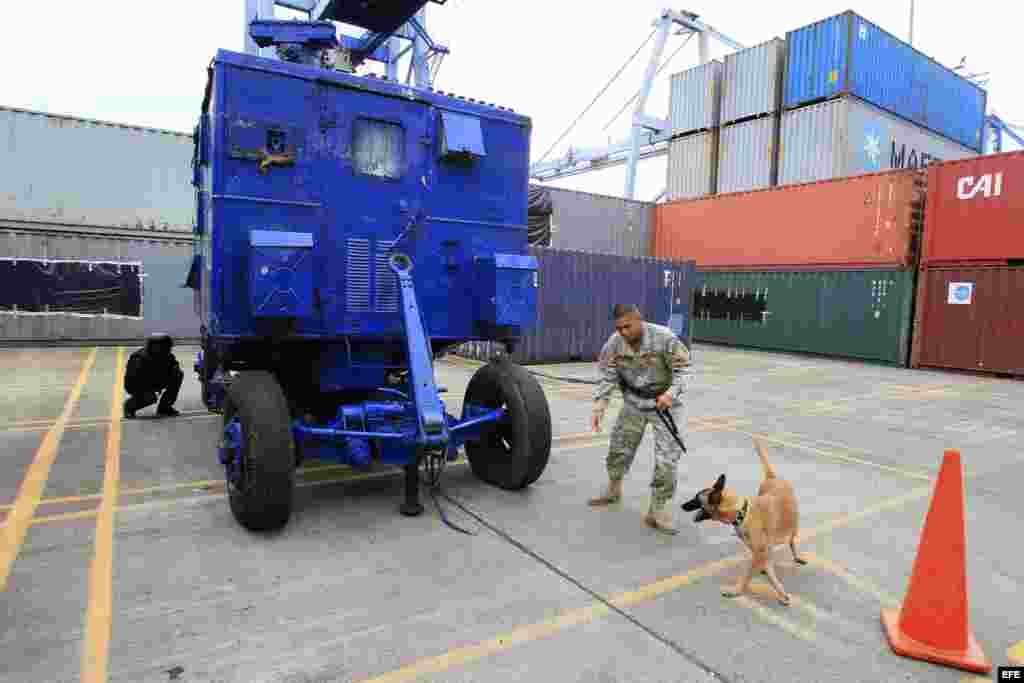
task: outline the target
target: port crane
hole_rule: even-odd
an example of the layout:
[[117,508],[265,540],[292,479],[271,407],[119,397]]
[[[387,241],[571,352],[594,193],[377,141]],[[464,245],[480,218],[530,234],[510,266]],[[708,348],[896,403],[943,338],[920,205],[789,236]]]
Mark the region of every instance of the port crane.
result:
[[698,41],[698,64],[709,62],[709,46],[712,38],[734,50],[744,49],[744,45],[701,20],[694,12],[665,9],[653,22],[655,29],[652,35],[655,40],[636,100],[630,136],[626,139],[610,145],[576,150],[571,149],[561,157],[546,162],[543,158],[530,167],[530,178],[543,182],[626,164],[625,197],[632,200],[635,193],[637,164],[641,160],[666,154],[671,133],[669,122],[646,114],[647,103],[655,78],[669,62],[661,63],[669,35],[673,28],[679,28],[674,35],[687,35],[687,42],[696,34]]

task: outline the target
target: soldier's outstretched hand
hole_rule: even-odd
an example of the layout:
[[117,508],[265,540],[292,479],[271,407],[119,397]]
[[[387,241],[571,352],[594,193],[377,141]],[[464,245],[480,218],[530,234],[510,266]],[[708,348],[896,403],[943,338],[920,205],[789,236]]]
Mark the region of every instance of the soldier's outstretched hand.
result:
[[603,416],[603,410],[595,409],[592,415],[592,426],[594,432],[600,432],[601,427],[601,423]]

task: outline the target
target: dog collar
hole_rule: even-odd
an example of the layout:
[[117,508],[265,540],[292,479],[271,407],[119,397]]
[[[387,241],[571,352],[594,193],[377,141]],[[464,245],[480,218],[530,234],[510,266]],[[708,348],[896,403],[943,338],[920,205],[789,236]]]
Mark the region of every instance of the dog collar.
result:
[[741,510],[737,513],[736,520],[731,524],[738,529],[742,524],[745,518],[748,508],[749,504],[749,500],[746,500]]

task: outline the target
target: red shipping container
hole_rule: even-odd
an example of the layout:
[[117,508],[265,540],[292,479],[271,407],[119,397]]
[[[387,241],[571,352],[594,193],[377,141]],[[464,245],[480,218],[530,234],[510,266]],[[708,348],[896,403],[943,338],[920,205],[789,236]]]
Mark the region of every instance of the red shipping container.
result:
[[696,260],[698,267],[743,267],[858,266],[901,267],[914,266],[924,204],[925,173],[918,170],[903,170],[822,181],[657,205],[652,255],[661,258]]
[[919,276],[911,354],[911,367],[934,367],[1024,375],[1024,288],[1024,268],[988,266],[953,265],[936,267],[922,267]]
[[939,163],[928,167],[928,190],[922,259],[922,264],[977,262],[1004,262],[1015,259],[1024,259],[1024,152],[1013,152]]

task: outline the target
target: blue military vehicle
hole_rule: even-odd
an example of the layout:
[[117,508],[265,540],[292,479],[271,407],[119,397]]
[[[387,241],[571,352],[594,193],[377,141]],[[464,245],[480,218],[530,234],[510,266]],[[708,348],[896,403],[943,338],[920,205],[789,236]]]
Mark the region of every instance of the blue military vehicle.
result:
[[[552,423],[546,398],[534,376],[502,356],[479,368],[468,385],[459,418],[448,413],[435,381],[434,360],[464,341],[493,340],[511,347],[536,320],[537,261],[527,253],[527,213],[530,119],[509,109],[379,77],[360,76],[338,65],[346,50],[331,21],[253,21],[249,32],[260,45],[277,45],[278,59],[220,49],[210,67],[195,146],[197,298],[203,346],[195,365],[206,407],[223,415],[223,438],[219,452],[234,518],[250,531],[280,528],[290,519],[296,468],[307,458],[367,468],[376,463],[405,468],[404,515],[420,515],[420,466],[435,470],[457,458],[462,444],[474,475],[502,489],[522,489],[538,479],[548,464]],[[339,19],[386,32],[426,2],[394,2],[387,22],[358,14],[366,3],[333,1]]]

